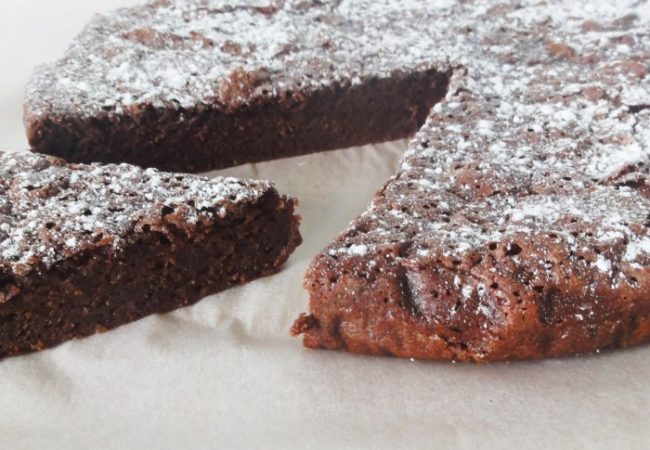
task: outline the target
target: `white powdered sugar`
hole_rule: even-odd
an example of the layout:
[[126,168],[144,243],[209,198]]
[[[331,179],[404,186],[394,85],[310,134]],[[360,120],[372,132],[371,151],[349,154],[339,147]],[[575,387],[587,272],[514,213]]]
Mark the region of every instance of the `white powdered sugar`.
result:
[[123,164],[119,165],[69,165],[58,159],[25,152],[0,154],[0,265],[18,275],[23,275],[38,267],[46,267],[95,245],[110,245],[117,248],[127,236],[154,224],[166,215],[173,214],[176,226],[191,227],[201,220],[214,220],[227,215],[239,204],[256,200],[272,187],[270,183],[218,177],[210,179],[188,174],[175,174]]
[[[276,96],[295,89],[316,89],[339,83],[359,84],[364,77],[388,77],[396,67],[413,68],[423,65],[434,67],[444,55],[431,54],[431,43],[421,38],[421,30],[413,30],[409,22],[417,19],[421,5],[417,2],[384,5],[367,1],[319,2],[301,1],[222,1],[189,0],[185,1],[158,1],[147,7],[126,8],[109,15],[96,17],[87,27],[59,61],[42,66],[36,73],[27,88],[27,109],[30,116],[35,117],[55,111],[87,116],[102,113],[122,112],[126,108],[147,103],[160,107],[192,108],[205,103],[219,109],[230,76],[235,72],[264,73],[264,78],[251,93],[240,93],[242,103],[256,96]],[[427,23],[426,29],[433,32],[435,24]]]

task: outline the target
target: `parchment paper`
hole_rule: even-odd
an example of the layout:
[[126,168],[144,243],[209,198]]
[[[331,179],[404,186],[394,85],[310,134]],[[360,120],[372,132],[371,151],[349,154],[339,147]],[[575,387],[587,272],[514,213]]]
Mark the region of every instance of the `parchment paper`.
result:
[[[586,357],[540,362],[480,366],[445,363],[428,363],[303,349],[300,341],[287,335],[292,320],[307,307],[307,296],[301,286],[304,271],[311,258],[369,203],[374,193],[396,168],[406,143],[398,142],[232,168],[218,173],[274,180],[281,191],[299,197],[304,241],[281,273],[205,299],[196,305],[165,315],[153,316],[115,330],[35,354],[0,361],[0,449],[251,448],[646,448],[650,447],[650,346]],[[0,148],[11,151],[27,148],[21,121],[22,87],[34,64],[58,57],[93,12],[137,1],[102,1],[0,0]]]

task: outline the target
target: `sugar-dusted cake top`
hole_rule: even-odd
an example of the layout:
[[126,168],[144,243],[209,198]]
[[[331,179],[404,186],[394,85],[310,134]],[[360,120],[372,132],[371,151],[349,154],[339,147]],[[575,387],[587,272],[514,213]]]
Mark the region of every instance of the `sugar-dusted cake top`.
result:
[[27,106],[30,115],[57,113],[88,115],[116,111],[142,104],[171,107],[192,108],[200,103],[229,109],[232,105],[299,89],[315,89],[333,83],[358,83],[365,76],[388,77],[393,71],[440,65],[445,54],[436,41],[439,26],[449,25],[452,10],[436,3],[353,1],[248,1],[194,0],[169,1],[153,1],[145,6],[121,9],[109,15],[97,16],[76,39],[62,59],[39,68],[27,88]]
[[56,262],[90,248],[101,246],[119,247],[122,241],[130,235],[149,229],[164,231],[164,223],[168,222],[182,229],[217,216],[226,217],[238,204],[255,201],[271,188],[271,183],[218,177],[210,179],[193,175],[167,173],[125,164],[117,165],[94,165],[68,164],[57,158],[24,152],[0,153],[0,269],[19,276],[39,267],[48,267]]
[[355,84],[371,78],[429,67],[453,74],[446,100],[438,104],[406,154],[400,171],[360,220],[325,253],[354,257],[400,244],[400,258],[413,265],[440,258],[453,264],[495,251],[549,283],[561,261],[586,280],[598,278],[600,285],[616,286],[622,281],[634,284],[634,271],[646,270],[650,250],[648,230],[648,153],[650,149],[650,7],[646,1],[561,1],[535,0],[505,3],[491,0],[453,1],[342,0],[334,1],[158,1],[95,18],[60,61],[40,67],[27,89],[27,116],[117,114],[126,109],[151,104],[157,107],[186,108],[202,105],[227,110],[239,104],[282,97],[289,91],[310,90],[333,83]]
[[523,2],[519,5],[493,5],[488,2],[469,2],[455,11],[453,54],[463,55],[462,66],[456,69],[446,99],[435,106],[428,120],[410,144],[397,175],[391,179],[366,212],[323,254],[345,265],[351,259],[389,252],[402,265],[414,268],[435,264],[457,271],[469,294],[488,289],[490,279],[527,279],[528,287],[559,286],[569,293],[571,280],[580,279],[580,288],[593,290],[638,287],[639,278],[650,270],[650,180],[648,174],[650,159],[650,33],[650,5],[627,1],[614,5],[604,2]]

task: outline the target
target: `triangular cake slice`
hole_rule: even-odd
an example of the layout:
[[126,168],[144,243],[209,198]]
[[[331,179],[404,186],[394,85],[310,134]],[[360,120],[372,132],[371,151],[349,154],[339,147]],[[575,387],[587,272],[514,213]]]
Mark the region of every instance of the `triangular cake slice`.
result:
[[647,67],[649,16],[642,6],[543,2],[529,5],[489,5],[480,8],[470,2],[453,10],[453,22],[437,21],[441,34],[458,32],[456,49],[466,66],[454,72],[447,97],[436,106],[404,156],[400,170],[377,195],[371,207],[315,259],[304,281],[310,294],[310,315],[301,315],[291,331],[304,334],[304,343],[309,347],[416,358],[486,361],[550,357],[639,344],[650,339],[650,182],[648,175],[650,148],[650,87]]
[[220,178],[210,179],[193,175],[170,173],[128,165],[94,165],[68,164],[58,158],[21,152],[0,154],[0,357],[42,349],[67,340],[106,330],[153,313],[166,312],[195,302],[208,295],[278,270],[301,240],[298,230],[298,217],[294,215],[294,199],[280,196],[270,182]]

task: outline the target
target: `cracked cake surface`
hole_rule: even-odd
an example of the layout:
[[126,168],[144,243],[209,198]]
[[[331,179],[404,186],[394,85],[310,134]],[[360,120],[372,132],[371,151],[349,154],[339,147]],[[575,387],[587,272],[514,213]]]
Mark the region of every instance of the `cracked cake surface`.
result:
[[[269,158],[352,144],[405,136],[419,127],[395,176],[379,192],[370,207],[315,259],[304,281],[310,293],[310,313],[297,320],[292,332],[305,334],[305,345],[408,357],[483,361],[565,355],[645,342],[650,335],[648,150],[650,145],[649,8],[647,1],[599,2],[520,1],[295,1],[231,2],[201,1],[162,1],[96,18],[59,61],[39,68],[28,86],[25,117],[31,142],[37,151],[61,151],[66,158],[134,158],[140,163],[159,165],[172,161],[193,168]],[[103,138],[102,129],[119,130],[118,124],[171,124],[164,133],[145,137],[143,142],[170,143],[179,136],[190,136],[188,151],[156,160],[148,150],[144,154],[85,151]],[[98,126],[79,135],[77,128],[95,121]],[[393,125],[402,114],[410,120]],[[217,136],[207,129],[227,130]],[[235,134],[239,129],[253,140]]]
[[0,153],[0,357],[41,349],[69,339],[102,331],[156,312],[164,312],[195,302],[201,298],[229,287],[276,271],[300,242],[297,217],[293,215],[293,199],[280,196],[270,182],[218,177],[210,179],[190,174],[170,173],[128,165],[70,164],[58,158],[25,152]]
[[71,165],[60,159],[22,152],[2,153],[0,157],[0,178],[2,185],[0,200],[2,215],[0,227],[0,254],[3,265],[17,275],[23,275],[40,265],[47,267],[99,243],[117,248],[128,233],[151,224],[151,220],[174,212],[174,219],[180,227],[190,227],[201,220],[224,217],[240,203],[250,203],[260,199],[264,193],[273,188],[271,182],[219,177],[210,179],[188,174],[175,174],[129,165]]

